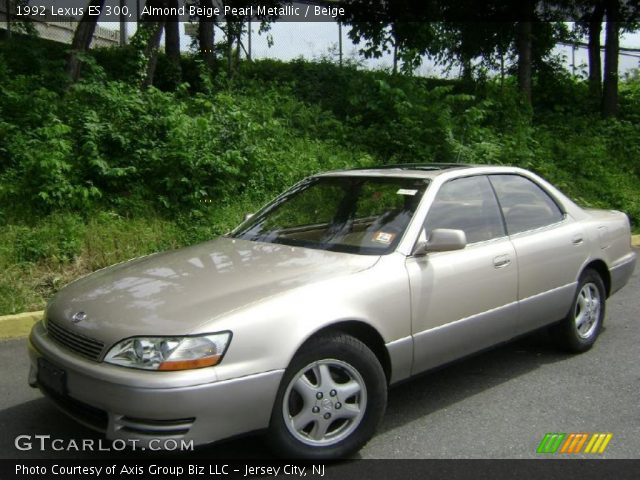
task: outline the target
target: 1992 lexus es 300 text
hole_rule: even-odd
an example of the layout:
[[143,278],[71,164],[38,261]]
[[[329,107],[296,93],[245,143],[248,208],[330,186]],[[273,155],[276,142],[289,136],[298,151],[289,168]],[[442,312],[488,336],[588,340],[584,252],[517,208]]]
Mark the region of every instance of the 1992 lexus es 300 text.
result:
[[200,445],[246,432],[267,430],[270,444],[283,456],[325,459],[350,455],[370,439],[385,410],[388,386],[411,376],[547,325],[561,346],[576,353],[588,350],[595,342],[603,324],[606,299],[627,283],[637,258],[630,246],[630,222],[622,212],[580,208],[545,180],[520,168],[427,164],[324,173],[303,180],[224,237],[187,248],[151,255],[98,271],[66,286],[49,302],[44,320],[32,329],[29,346],[31,360],[30,385],[37,386],[70,416],[114,439],[184,438]]

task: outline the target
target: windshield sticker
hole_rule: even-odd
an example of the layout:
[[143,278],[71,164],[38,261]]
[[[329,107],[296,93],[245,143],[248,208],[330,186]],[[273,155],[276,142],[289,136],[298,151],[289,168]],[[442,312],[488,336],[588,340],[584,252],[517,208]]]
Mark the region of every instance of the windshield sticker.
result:
[[413,196],[417,194],[418,190],[416,189],[399,189],[396,193],[399,195],[406,195]]
[[374,242],[382,243],[383,244],[388,245],[392,242],[396,235],[395,233],[391,233],[380,231],[379,231],[374,234],[373,239]]

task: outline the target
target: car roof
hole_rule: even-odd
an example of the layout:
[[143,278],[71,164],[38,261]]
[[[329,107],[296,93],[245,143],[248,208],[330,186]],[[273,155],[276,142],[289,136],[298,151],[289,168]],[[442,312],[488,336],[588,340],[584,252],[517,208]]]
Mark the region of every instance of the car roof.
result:
[[407,163],[405,164],[384,165],[375,167],[368,167],[340,170],[326,172],[316,176],[374,176],[397,177],[433,178],[445,172],[471,168],[476,165],[453,163]]
[[459,177],[477,175],[500,174],[520,174],[528,177],[535,176],[529,171],[519,167],[503,165],[491,165],[448,163],[412,163],[408,164],[388,165],[376,167],[348,169],[331,171],[314,175],[313,177],[351,177],[355,176],[362,177],[415,178],[420,178],[432,181],[441,176],[443,177],[443,181]]

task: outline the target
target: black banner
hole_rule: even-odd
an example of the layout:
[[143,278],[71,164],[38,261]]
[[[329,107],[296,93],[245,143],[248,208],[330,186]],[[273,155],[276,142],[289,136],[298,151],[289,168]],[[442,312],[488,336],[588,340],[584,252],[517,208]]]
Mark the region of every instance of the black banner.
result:
[[[392,0],[260,0],[204,2],[200,0],[178,0],[174,3],[163,0],[105,0],[101,2],[90,2],[86,0],[14,0],[12,6],[11,18],[20,21],[75,22],[87,15],[103,22],[129,22],[144,21],[187,22],[201,19],[217,22],[251,20],[255,21],[330,22],[338,21],[346,23],[376,22],[393,23],[437,22],[442,21],[457,22],[572,21],[585,21],[593,6],[583,0],[532,0],[528,2],[514,2],[507,0]],[[618,0],[617,9],[606,14],[620,22],[632,22],[640,20],[640,3],[636,0]]]
[[467,480],[528,478],[599,480],[610,479],[623,480],[640,478],[640,460],[430,460],[354,460],[338,462],[284,461],[275,462],[270,460],[241,462],[237,461],[173,460],[47,460],[0,460],[0,480],[61,479],[102,479],[106,480],[137,479],[172,480],[189,478],[234,480],[252,478],[266,478],[320,480],[357,479],[406,480],[414,478],[425,479]]

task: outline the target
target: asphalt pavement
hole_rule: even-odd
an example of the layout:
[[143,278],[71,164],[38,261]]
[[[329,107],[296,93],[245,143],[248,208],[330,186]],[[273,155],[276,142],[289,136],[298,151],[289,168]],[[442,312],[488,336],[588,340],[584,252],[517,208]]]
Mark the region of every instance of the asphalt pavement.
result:
[[[628,286],[608,300],[604,329],[592,351],[578,355],[569,355],[558,351],[543,331],[414,379],[391,390],[386,415],[376,435],[355,458],[425,459],[429,458],[640,458],[640,276],[637,269]],[[15,446],[15,438],[20,435],[46,435],[67,440],[100,439],[99,435],[81,426],[57,411],[55,407],[37,391],[27,386],[28,364],[25,339],[0,341],[0,458],[50,458],[167,457],[167,453],[137,452],[70,452],[34,449],[20,452]],[[605,452],[597,455],[537,454],[536,449],[547,432],[613,433],[612,438]],[[194,452],[172,453],[173,457],[198,457],[210,459],[266,459],[271,457],[261,437],[255,435],[198,448]]]

